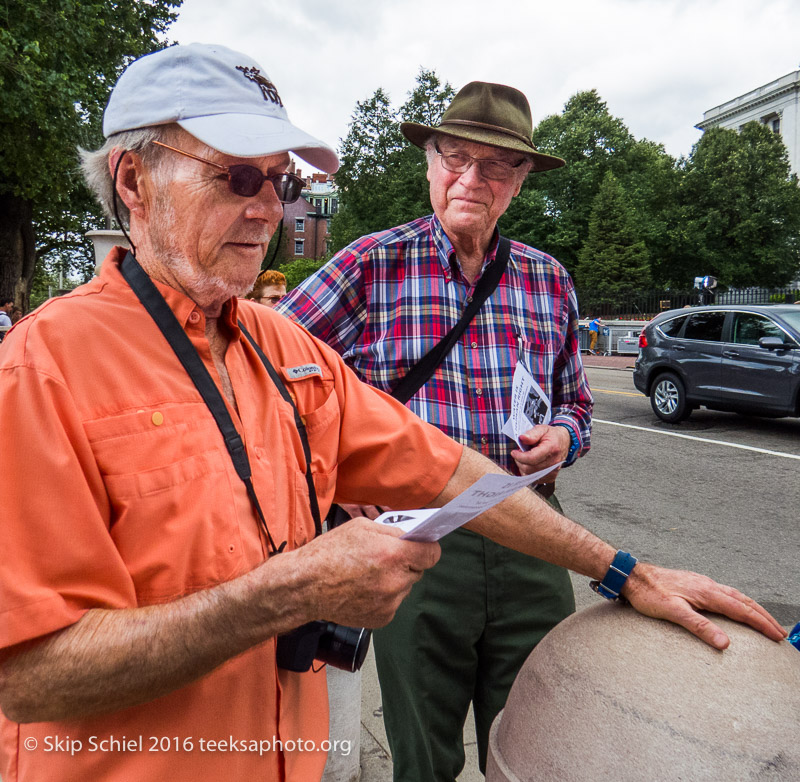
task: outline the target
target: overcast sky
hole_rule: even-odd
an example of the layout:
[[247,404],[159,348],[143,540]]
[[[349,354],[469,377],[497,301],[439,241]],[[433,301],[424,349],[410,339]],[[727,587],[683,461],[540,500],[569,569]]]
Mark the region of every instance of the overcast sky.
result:
[[184,0],[177,22],[170,29],[170,38],[180,43],[220,43],[253,56],[277,86],[293,122],[337,148],[348,127],[355,104],[383,86],[397,107],[404,101],[421,66],[431,69],[457,89],[472,80],[506,83],[523,91],[531,102],[534,124],[549,114],[560,112],[570,95],[595,87],[614,115],[621,117],[636,137],[661,142],[672,156],[687,155],[701,133],[693,127],[708,109],[798,69],[800,61],[800,2],[789,0],[533,0]]

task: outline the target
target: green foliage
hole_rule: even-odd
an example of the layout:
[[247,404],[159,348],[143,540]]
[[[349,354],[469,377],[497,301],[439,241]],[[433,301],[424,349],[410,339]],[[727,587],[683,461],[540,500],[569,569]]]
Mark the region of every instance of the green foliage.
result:
[[786,285],[800,269],[800,192],[796,176],[789,176],[788,154],[781,138],[759,122],[746,123],[740,132],[718,128],[708,129],[694,147],[685,165],[680,188],[681,230],[675,239],[679,255],[675,278],[680,274],[680,282],[689,284],[694,276],[710,274],[716,276],[724,285],[736,287],[761,286],[766,287]]
[[[561,114],[547,117],[534,129],[533,139],[540,150],[566,159],[565,168],[529,176],[499,223],[500,232],[554,255],[573,274],[581,288],[619,295],[637,285],[691,287],[695,275],[714,274],[724,286],[783,285],[800,270],[800,189],[789,173],[787,154],[780,137],[759,124],[748,125],[740,132],[709,130],[685,160],[675,161],[657,142],[635,139],[621,119],[613,116],[595,90],[577,93],[567,102]],[[347,137],[342,144],[342,166],[336,180],[341,189],[340,212],[332,222],[332,246],[337,250],[363,234],[388,228],[420,216],[430,211],[424,153],[403,141],[397,124],[403,119],[435,126],[455,92],[431,71],[421,70],[407,102],[395,112],[387,94],[380,89],[367,101],[357,104]]]
[[578,93],[567,101],[563,113],[544,118],[534,130],[533,141],[541,151],[563,158],[567,165],[557,170],[529,176],[523,189],[537,191],[545,208],[544,223],[539,215],[531,216],[533,231],[541,231],[536,246],[558,258],[570,271],[574,270],[582,247],[587,240],[594,201],[607,174],[611,172],[635,201],[638,210],[631,218],[652,257],[661,257],[668,249],[668,227],[673,214],[677,188],[676,162],[660,146],[646,140],[636,141],[622,120],[611,115],[606,104],[594,90]]
[[591,292],[592,302],[584,301],[585,305],[595,306],[599,302],[633,294],[650,287],[650,278],[647,248],[637,231],[632,209],[619,182],[610,170],[606,175],[593,202],[587,240],[581,250],[575,274],[576,284],[584,291]]
[[[77,145],[96,149],[102,141],[101,118],[110,90],[127,62],[164,45],[163,35],[182,0],[6,0],[0,6],[0,162],[0,193],[33,203],[38,257],[59,253],[61,265],[84,267],[93,262],[79,236],[83,229],[102,225],[99,209],[91,202],[78,173]],[[14,242],[0,237],[0,264],[14,263],[6,248]]]
[[327,259],[316,260],[304,258],[298,258],[281,266],[280,271],[286,276],[287,282],[287,291],[291,291],[296,287],[304,280],[316,272],[325,263]]
[[358,102],[340,151],[341,166],[335,177],[340,193],[340,211],[333,217],[331,229],[331,246],[336,251],[363,235],[395,226],[421,216],[430,211],[426,174],[427,168],[423,152],[404,140],[399,128],[400,121],[410,121],[430,125],[438,124],[444,110],[455,93],[449,84],[441,82],[434,72],[421,68],[416,80],[416,86],[399,110],[394,109],[386,92],[380,88],[366,101]]

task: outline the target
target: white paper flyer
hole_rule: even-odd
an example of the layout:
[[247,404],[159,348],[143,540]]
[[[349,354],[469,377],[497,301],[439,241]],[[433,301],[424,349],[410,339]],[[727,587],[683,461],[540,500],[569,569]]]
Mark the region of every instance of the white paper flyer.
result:
[[378,523],[394,526],[404,531],[403,539],[427,542],[435,541],[479,515],[527,485],[538,482],[560,465],[554,465],[530,475],[518,477],[506,474],[486,474],[467,489],[441,508],[403,511],[388,511],[374,520]]
[[522,362],[518,362],[514,373],[510,414],[501,431],[516,442],[519,448],[524,451],[529,450],[529,446],[525,446],[519,441],[519,436],[535,426],[541,424],[548,424],[551,419],[551,403],[546,394]]

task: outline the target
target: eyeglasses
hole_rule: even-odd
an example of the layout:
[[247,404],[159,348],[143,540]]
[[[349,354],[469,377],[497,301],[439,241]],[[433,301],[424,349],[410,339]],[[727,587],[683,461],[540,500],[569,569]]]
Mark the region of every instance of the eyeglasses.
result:
[[278,294],[258,297],[254,300],[264,303],[268,303],[274,305],[278,303],[284,296]]
[[515,170],[524,162],[524,158],[515,165],[502,160],[486,158],[476,158],[466,154],[457,152],[443,152],[439,150],[438,144],[434,144],[435,151],[441,158],[442,166],[448,171],[461,174],[469,170],[473,163],[477,164],[481,176],[488,180],[501,181],[506,180],[511,177]]
[[227,180],[230,191],[236,195],[243,197],[253,197],[259,193],[265,181],[269,181],[272,185],[279,200],[283,204],[293,203],[298,199],[305,184],[304,180],[290,173],[283,173],[271,175],[265,175],[257,167],[245,164],[238,164],[230,166],[225,166],[157,141],[152,143],[216,168],[224,172],[218,178]]

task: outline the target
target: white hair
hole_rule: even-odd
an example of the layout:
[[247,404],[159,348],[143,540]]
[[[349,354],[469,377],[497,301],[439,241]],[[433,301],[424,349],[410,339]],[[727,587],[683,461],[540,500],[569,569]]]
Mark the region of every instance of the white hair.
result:
[[[163,150],[153,144],[154,141],[169,142],[176,131],[172,125],[146,127],[114,134],[107,138],[102,147],[94,152],[80,148],[79,152],[83,174],[88,187],[110,218],[116,219],[114,204],[114,179],[109,167],[109,158],[114,149],[121,149],[136,152],[149,167],[152,175],[159,179],[166,173],[165,168]],[[130,216],[129,209],[117,195],[116,204],[119,216],[125,227],[129,227]]]

